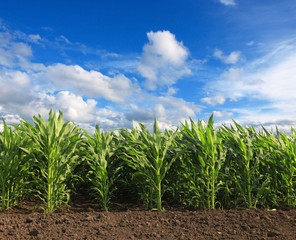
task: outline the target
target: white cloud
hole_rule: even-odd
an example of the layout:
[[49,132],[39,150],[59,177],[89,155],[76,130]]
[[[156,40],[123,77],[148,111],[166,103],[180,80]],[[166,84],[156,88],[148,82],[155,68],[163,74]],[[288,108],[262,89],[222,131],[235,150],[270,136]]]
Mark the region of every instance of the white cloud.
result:
[[[287,133],[291,132],[291,127],[295,128],[296,124],[296,113],[289,111],[284,111],[279,114],[276,110],[272,109],[267,112],[262,111],[262,106],[258,106],[251,109],[244,108],[234,109],[229,110],[233,111],[238,117],[234,120],[243,126],[253,126],[257,130],[261,130],[263,125],[267,130],[275,131],[277,126],[280,131],[288,132]],[[228,124],[233,122],[229,121],[228,120]]]
[[146,95],[146,101],[142,103],[146,107],[144,107],[139,104],[139,106],[135,106],[131,111],[125,114],[125,118],[130,121],[132,120],[139,121],[152,130],[154,117],[156,117],[159,125],[160,129],[170,128],[174,126],[180,125],[180,122],[183,122],[190,117],[194,119],[201,110],[193,103],[187,102],[183,99],[170,96],[156,96]]
[[238,79],[241,77],[243,73],[243,69],[241,68],[230,68],[221,75],[221,78],[226,79],[232,81],[240,80]]
[[67,44],[71,44],[71,41],[67,38],[64,36],[62,35],[57,38],[55,39],[58,41],[59,41],[63,42]]
[[225,97],[221,95],[216,95],[218,96],[210,97],[206,97],[201,99],[201,102],[203,102],[213,106],[216,105],[220,104],[224,104],[225,100]]
[[227,6],[232,6],[236,5],[236,4],[235,0],[219,0],[219,2]]
[[214,117],[221,119],[223,119],[231,117],[233,114],[232,112],[220,111],[213,111]]
[[16,42],[12,41],[13,37],[12,35],[6,32],[2,33],[1,31],[0,33],[0,65],[7,67],[13,67],[22,66],[22,64],[28,60],[32,55],[32,50],[30,46],[22,42]]
[[28,34],[28,39],[29,41],[34,43],[38,43],[42,40],[39,34],[30,34],[29,36]]
[[86,123],[90,123],[94,122],[95,118],[94,114],[96,110],[97,101],[96,103],[96,101],[92,99],[88,99],[84,102],[83,98],[72,93],[67,91],[64,91],[60,92],[56,95],[55,106],[57,106],[63,110],[63,114],[67,119],[71,119],[73,121],[77,121]]
[[7,32],[0,32],[0,44],[1,48],[7,48],[9,45],[12,38],[11,34]]
[[8,124],[19,124],[20,122],[20,117],[18,115],[14,114],[9,114],[5,113],[7,114],[4,113],[4,114],[0,112],[1,119],[1,123],[2,123],[2,119],[5,119],[5,123]]
[[97,102],[93,99],[89,99],[85,100],[81,97],[67,91],[62,91],[54,95],[50,95],[46,93],[41,93],[31,94],[25,105],[19,102],[3,104],[3,110],[1,111],[4,118],[7,122],[12,123],[18,124],[19,116],[23,117],[27,119],[31,119],[31,117],[39,114],[46,119],[48,118],[48,113],[51,108],[55,110],[62,109],[65,119],[73,121],[76,123],[82,122],[86,124],[93,123],[95,120],[95,115]]
[[[296,40],[292,41],[279,42],[273,47],[269,45],[260,51],[266,50],[266,54],[250,62],[246,62],[242,68],[231,68],[227,70],[215,81],[207,85],[211,91],[230,99],[237,101],[237,104],[242,106],[238,109],[228,109],[238,116],[236,120],[246,124],[256,124],[255,120],[259,123],[270,127],[277,123],[279,124],[282,122],[287,124],[281,126],[281,128],[287,130],[292,122],[296,119],[295,105],[296,101]],[[256,109],[254,106],[256,103]]]
[[108,51],[106,54],[105,52],[102,56],[102,58],[110,58],[108,57],[113,58],[117,58],[121,57],[121,55],[117,53],[110,52],[110,54]]
[[42,72],[39,73],[34,76],[43,81],[48,81],[52,83],[60,89],[68,89],[73,91],[79,94],[84,95],[95,98],[104,98],[111,101],[118,102],[123,102],[127,98],[131,96],[132,92],[136,90],[137,88],[128,78],[121,74],[116,76],[112,78],[108,77],[97,71],[92,70],[88,71],[84,69],[78,65],[67,65],[59,63],[60,64],[50,65]]
[[172,96],[164,96],[162,97],[156,97],[154,100],[154,105],[152,106],[153,112],[155,112],[157,118],[159,122],[159,126],[163,129],[165,128],[169,128],[180,124],[180,122],[183,122],[190,117],[194,119],[199,112],[200,112],[200,108],[197,107],[194,103],[188,102],[181,98],[177,98]]
[[166,93],[165,94],[165,95],[170,96],[175,95],[178,91],[179,89],[173,87],[169,87]]
[[3,20],[3,19],[0,18],[0,29],[6,31],[7,31],[7,27]]
[[96,114],[96,118],[95,123],[99,125],[103,130],[112,130],[120,128],[127,128],[131,129],[132,125],[132,124],[131,120],[126,118],[126,114],[111,107],[108,106],[104,108],[97,109]]
[[130,121],[135,121],[143,123],[144,122],[149,122],[153,121],[155,114],[150,110],[152,109],[146,110],[148,109],[137,109],[132,111],[131,111],[125,114],[126,119]]
[[0,104],[4,105],[6,104],[10,105],[15,104],[25,104],[30,100],[30,96],[31,92],[29,88],[31,86],[31,82],[29,77],[26,73],[18,71],[6,71],[0,70]]
[[5,121],[5,122],[7,125],[12,124],[18,125],[20,122],[20,117],[18,115],[14,114],[9,114],[1,110],[3,109],[0,107],[0,132],[2,132],[4,128],[4,126],[2,120],[3,118]]
[[[244,68],[237,69],[233,68],[222,74],[219,80],[212,83],[212,87],[218,92],[225,96],[229,97],[235,94],[239,95],[242,97],[247,96],[251,96],[271,101],[275,103],[296,101],[296,97],[295,93],[296,89],[296,43],[295,45],[295,49],[284,56],[280,53],[276,54],[271,58],[261,59],[259,65],[258,60],[255,60],[256,64],[252,63],[247,64]],[[276,59],[276,61],[272,60]]]
[[168,31],[160,31],[156,32],[151,32],[147,33],[149,43],[144,45],[143,50],[141,62],[137,70],[146,78],[145,87],[148,89],[153,90],[159,86],[169,86],[175,84],[177,80],[187,75],[192,74],[190,70],[186,65],[186,61],[189,55],[189,52],[182,42],[178,42],[173,34]]
[[262,87],[256,90],[262,97],[267,98],[278,101],[296,101],[296,93],[295,95],[296,87],[296,51],[290,56],[286,57],[285,59],[281,59],[279,63],[258,72],[258,73],[254,74],[254,78],[259,79]]
[[215,49],[214,54],[213,53],[214,57],[215,57],[221,60],[223,63],[228,64],[236,64],[240,59],[241,61],[242,56],[240,51],[235,51],[231,52],[227,57],[227,55],[223,55],[223,52],[220,50],[219,49]]
[[161,58],[166,61],[170,62],[174,65],[178,66],[182,65],[188,56],[188,50],[184,47],[182,42],[178,42],[173,34],[168,31],[160,31],[156,32],[149,32],[147,35],[149,40],[149,44],[144,45],[144,52],[150,54],[152,53],[157,55],[161,55]]
[[[65,119],[73,121],[88,131],[93,132],[95,124],[99,124],[105,131],[118,128],[131,128],[133,119],[144,123],[152,128],[154,115],[158,118],[161,129],[175,125],[189,117],[195,118],[200,109],[193,103],[187,102],[183,99],[174,97],[178,89],[171,86],[180,78],[191,73],[187,65],[187,60],[189,53],[182,43],[177,41],[174,35],[167,31],[152,32],[148,33],[149,44],[144,45],[140,68],[151,70],[157,79],[147,78],[146,85],[149,89],[160,86],[166,87],[167,91],[161,96],[150,94],[138,86],[137,79],[131,80],[118,71],[122,69],[116,65],[114,74],[107,76],[96,70],[87,70],[81,66],[58,63],[47,65],[32,62],[33,53],[32,48],[33,44],[43,41],[40,35],[36,34],[28,35],[18,31],[13,32],[0,32],[0,117],[2,116],[11,123],[18,124],[20,116],[30,120],[32,116],[40,114],[47,120],[49,109],[55,110],[62,109]],[[100,98],[110,101],[109,105],[99,108]],[[134,61],[127,67],[134,70],[136,61]],[[70,40],[61,36],[60,40],[69,44]],[[112,58],[120,56],[111,53]]]
[[251,46],[255,44],[255,42],[253,41],[249,41],[247,44],[247,46]]

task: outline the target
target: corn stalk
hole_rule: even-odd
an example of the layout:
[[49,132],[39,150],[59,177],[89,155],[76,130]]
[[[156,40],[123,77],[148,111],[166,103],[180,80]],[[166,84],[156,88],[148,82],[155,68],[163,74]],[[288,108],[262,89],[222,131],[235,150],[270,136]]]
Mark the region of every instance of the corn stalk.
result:
[[45,212],[52,213],[63,203],[68,204],[70,196],[69,194],[70,190],[67,188],[67,184],[72,175],[72,171],[77,162],[78,156],[76,152],[77,145],[81,140],[81,130],[78,126],[74,126],[71,122],[64,122],[61,110],[59,112],[58,117],[56,111],[54,114],[50,109],[48,123],[39,115],[39,119],[35,116],[33,117],[34,125],[33,127],[27,120],[23,119],[19,128],[23,131],[26,136],[31,139],[31,145],[20,148],[31,157],[35,164],[34,166],[36,170],[37,186],[39,196],[46,204]]
[[120,167],[117,167],[113,158],[116,148],[115,142],[113,141],[113,137],[112,132],[102,132],[98,126],[96,126],[94,136],[90,135],[86,132],[84,133],[87,138],[86,145],[86,159],[91,169],[89,173],[89,178],[92,184],[92,188],[95,196],[98,200],[104,211],[108,211],[110,204],[114,183],[119,176]]
[[148,191],[147,196],[150,196],[151,200],[155,205],[157,210],[162,210],[163,181],[166,175],[172,164],[178,156],[168,158],[168,153],[170,150],[173,141],[176,136],[177,132],[171,133],[167,131],[163,133],[159,129],[156,118],[154,124],[153,135],[143,124],[139,123],[141,131],[137,131],[134,129],[128,134],[125,130],[122,135],[130,135],[127,139],[130,139],[125,147],[125,159],[131,168],[135,170],[134,176],[142,176],[148,185]]
[[27,193],[28,179],[29,173],[29,163],[25,160],[27,160],[22,152],[19,148],[24,142],[24,138],[19,130],[13,130],[7,126],[3,119],[3,126],[4,128],[2,133],[0,133],[0,194],[1,208],[2,210],[10,208],[17,204],[17,201],[23,197],[23,195]]
[[272,138],[272,141],[268,142],[274,151],[274,155],[276,155],[276,165],[278,172],[277,176],[273,176],[279,179],[278,191],[282,193],[283,197],[283,201],[289,206],[294,207],[296,206],[296,151],[296,132],[292,127],[292,134],[289,136],[284,133],[282,133],[277,130],[277,136]]
[[[191,128],[187,121],[182,126],[181,133],[184,137],[182,142],[186,147],[190,157],[186,158],[188,167],[194,168],[195,171],[187,175],[184,175],[195,190],[201,191],[201,189],[205,189],[204,191],[195,193],[200,196],[200,203],[210,209],[214,209],[216,202],[216,194],[222,184],[218,180],[220,172],[221,166],[225,160],[226,152],[223,148],[221,142],[222,138],[219,138],[218,133],[214,128],[213,114],[211,115],[206,125],[204,126],[202,121],[198,120],[197,125],[192,119],[190,120]],[[206,198],[206,204],[202,204]],[[198,187],[203,184],[203,188]]]
[[231,179],[235,184],[240,195],[243,199],[245,206],[249,208],[256,208],[257,203],[264,194],[264,191],[269,187],[270,180],[268,175],[264,176],[260,171],[260,163],[268,161],[265,155],[263,153],[263,149],[258,142],[259,140],[258,135],[252,127],[250,127],[245,129],[234,121],[236,129],[233,126],[229,127],[224,126],[222,130],[222,134],[224,138],[225,147],[228,148],[228,166]]

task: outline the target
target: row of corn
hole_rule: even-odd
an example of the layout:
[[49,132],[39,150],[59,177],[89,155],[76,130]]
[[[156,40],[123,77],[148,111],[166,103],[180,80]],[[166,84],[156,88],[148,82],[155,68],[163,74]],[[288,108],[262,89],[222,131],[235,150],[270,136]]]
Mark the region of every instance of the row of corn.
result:
[[23,118],[20,125],[9,126],[3,121],[4,129],[0,136],[0,204],[2,211],[13,207],[26,197],[36,196],[43,202],[42,206],[45,212],[54,212],[62,205],[70,203],[70,193],[82,184],[88,184],[90,196],[107,212],[114,199],[123,194],[141,204],[145,204],[152,209],[162,210],[171,204],[180,204],[202,209],[227,208],[243,207],[248,208],[287,208],[294,208],[296,204],[296,132],[293,128],[290,135],[278,131],[274,133],[263,128],[258,132],[252,127],[244,128],[234,121],[232,125],[214,129],[213,114],[207,122],[188,120],[176,129],[160,131],[155,118],[153,132],[149,131],[143,124],[139,123],[139,128],[121,129],[114,131],[101,131],[97,125],[94,134],[90,134],[71,122],[65,122],[61,110],[59,113],[50,111],[48,121],[40,116],[34,116],[32,124]]

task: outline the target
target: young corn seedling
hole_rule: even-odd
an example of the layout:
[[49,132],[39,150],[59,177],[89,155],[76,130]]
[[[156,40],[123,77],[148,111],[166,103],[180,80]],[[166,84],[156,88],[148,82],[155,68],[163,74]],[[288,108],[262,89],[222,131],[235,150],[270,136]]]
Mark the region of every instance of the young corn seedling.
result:
[[85,136],[87,137],[86,146],[86,158],[88,162],[91,169],[89,176],[95,195],[98,200],[104,211],[108,211],[108,208],[110,204],[113,188],[114,183],[119,176],[120,167],[117,167],[113,157],[117,147],[114,142],[112,132],[102,132],[98,126],[96,126],[94,136],[90,135],[85,131]]
[[0,195],[1,209],[3,210],[8,209],[16,205],[18,200],[23,197],[27,190],[29,171],[29,164],[22,151],[18,148],[24,144],[24,138],[19,130],[13,130],[7,126],[3,119],[3,126],[4,128],[2,133],[0,133]]
[[63,203],[67,204],[70,196],[69,194],[70,190],[67,188],[67,184],[72,175],[72,171],[76,164],[78,157],[76,151],[77,146],[81,139],[81,130],[78,126],[74,126],[71,122],[65,122],[61,111],[60,109],[58,117],[56,111],[53,115],[52,109],[49,114],[48,124],[39,114],[39,118],[33,116],[34,126],[24,119],[21,123],[20,128],[31,141],[30,145],[20,148],[25,152],[34,160],[37,178],[37,187],[39,196],[46,204],[45,212],[49,213],[53,212]]

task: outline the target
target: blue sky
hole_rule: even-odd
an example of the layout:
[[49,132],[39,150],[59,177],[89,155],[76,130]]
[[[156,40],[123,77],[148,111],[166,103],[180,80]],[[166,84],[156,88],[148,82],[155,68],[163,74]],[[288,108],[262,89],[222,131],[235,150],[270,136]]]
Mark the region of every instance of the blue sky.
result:
[[139,1],[131,0],[37,1],[21,1],[11,0],[1,2],[0,15],[0,116],[10,123],[18,124],[21,117],[28,119],[37,114],[47,117],[49,109],[62,109],[65,118],[74,122],[90,132],[94,129],[95,124],[99,124],[103,129],[130,128],[133,120],[141,122],[148,126],[153,123],[154,115],[158,119],[160,127],[164,129],[182,122],[186,119],[207,119],[213,112],[216,124],[229,123],[233,118],[243,125],[264,126],[271,128],[278,126],[281,130],[288,131],[296,123],[296,2],[292,0],[271,1],[261,0],[160,0]]

